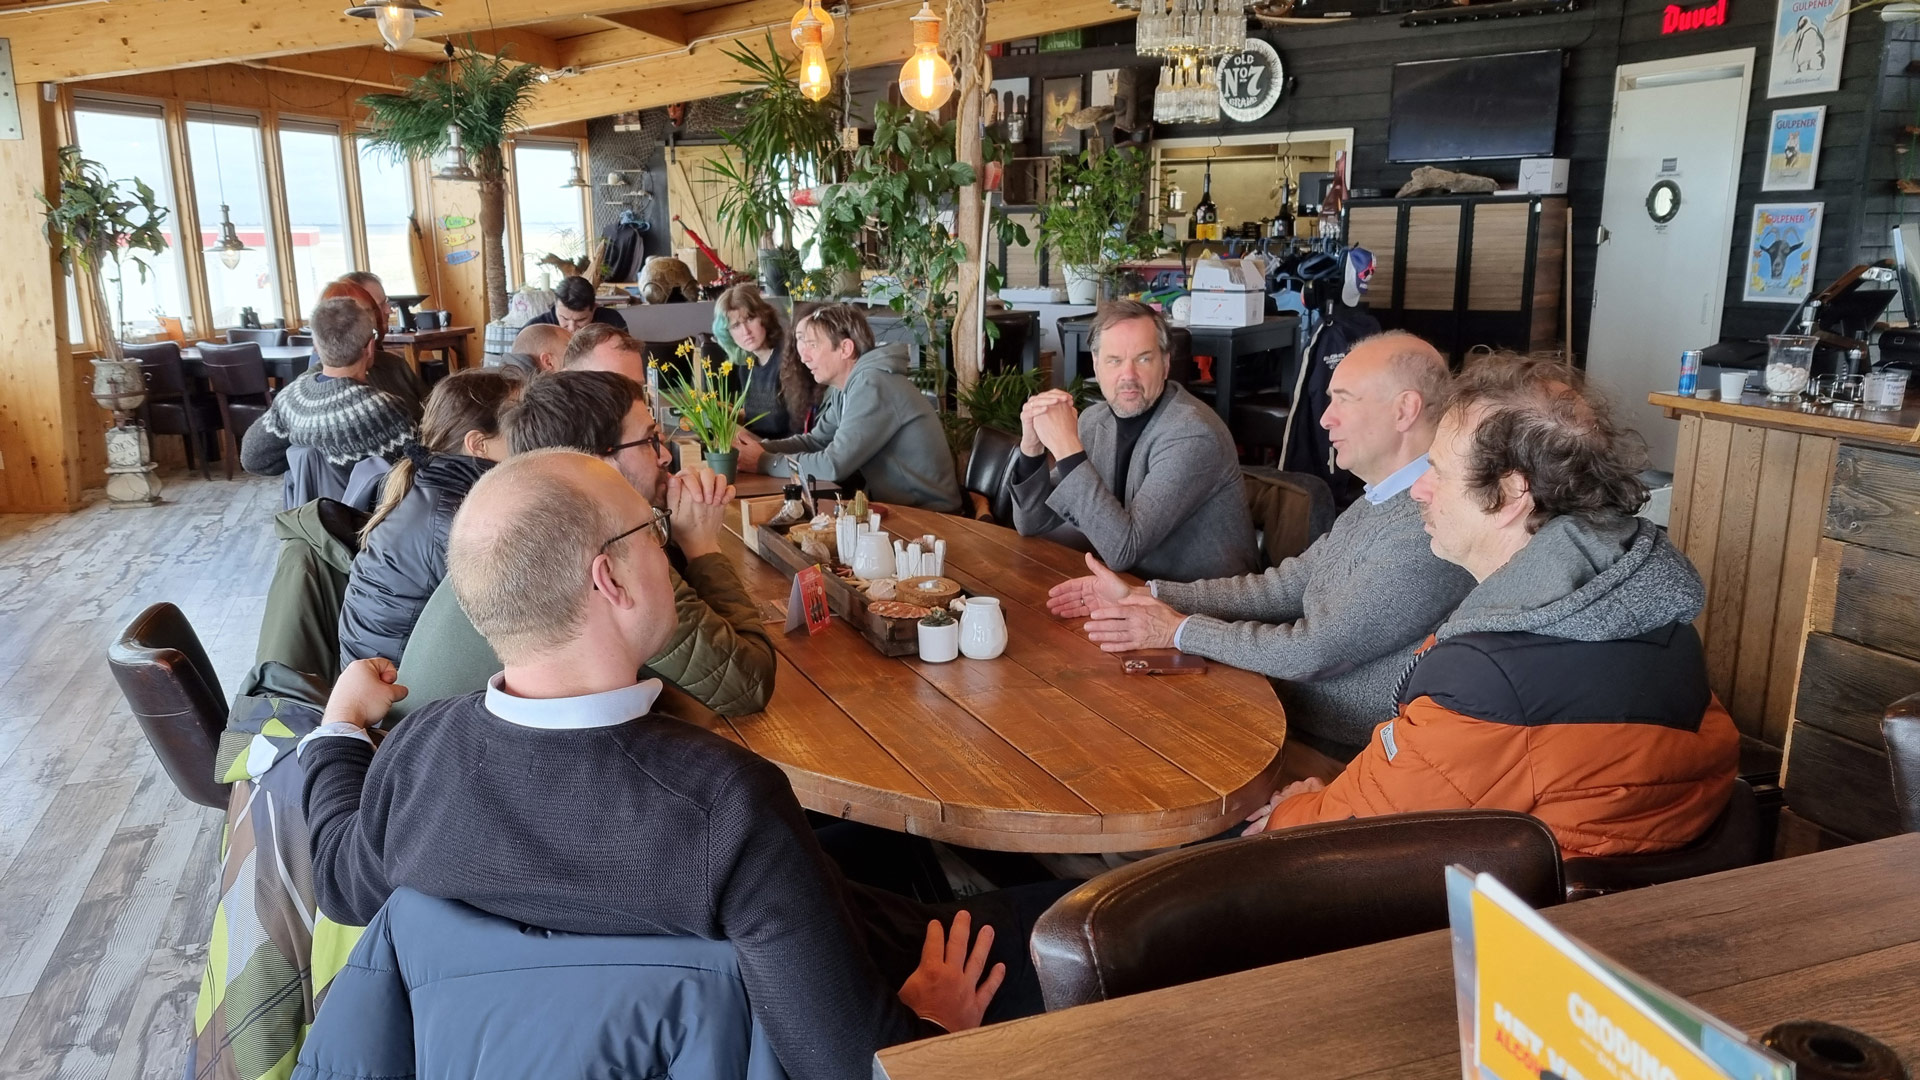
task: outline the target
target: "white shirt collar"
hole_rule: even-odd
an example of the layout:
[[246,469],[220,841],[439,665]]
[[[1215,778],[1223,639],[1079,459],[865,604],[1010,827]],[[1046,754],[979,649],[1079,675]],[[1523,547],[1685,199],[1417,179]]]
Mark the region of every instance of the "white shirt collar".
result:
[[1410,488],[1429,468],[1428,455],[1422,454],[1377,484],[1365,486],[1364,496],[1369,503],[1377,505]]
[[588,695],[547,699],[524,698],[507,692],[503,687],[504,671],[489,678],[485,705],[490,713],[517,726],[550,730],[582,729],[615,726],[648,714],[663,688],[661,680],[651,679],[614,690]]

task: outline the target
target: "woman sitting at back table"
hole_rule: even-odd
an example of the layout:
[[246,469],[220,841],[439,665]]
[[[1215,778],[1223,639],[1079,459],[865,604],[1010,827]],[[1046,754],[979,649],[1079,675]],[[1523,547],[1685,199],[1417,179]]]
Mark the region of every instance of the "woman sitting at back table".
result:
[[747,430],[763,438],[783,438],[809,431],[823,390],[799,358],[791,332],[784,326],[779,311],[765,300],[756,284],[742,282],[727,289],[716,301],[714,334],[724,349],[730,338],[733,348],[726,351],[736,360],[752,357],[744,411],[749,420]]
[[343,667],[357,660],[379,655],[397,664],[422,610],[446,573],[446,546],[452,520],[475,481],[509,452],[498,421],[503,410],[518,397],[523,382],[516,372],[489,367],[459,372],[439,382],[429,396],[419,444],[413,442],[389,474],[381,503],[363,529],[343,599],[338,633]]

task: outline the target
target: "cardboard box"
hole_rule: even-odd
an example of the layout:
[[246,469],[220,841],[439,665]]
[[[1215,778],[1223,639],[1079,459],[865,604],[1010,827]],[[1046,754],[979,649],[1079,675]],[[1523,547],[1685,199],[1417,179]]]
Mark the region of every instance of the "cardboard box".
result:
[[1191,294],[1191,304],[1188,316],[1188,325],[1203,327],[1239,327],[1255,325],[1264,320],[1265,293],[1241,289],[1196,291]]
[[1563,158],[1529,158],[1520,161],[1518,186],[1521,191],[1529,194],[1558,195],[1567,193],[1569,161]]

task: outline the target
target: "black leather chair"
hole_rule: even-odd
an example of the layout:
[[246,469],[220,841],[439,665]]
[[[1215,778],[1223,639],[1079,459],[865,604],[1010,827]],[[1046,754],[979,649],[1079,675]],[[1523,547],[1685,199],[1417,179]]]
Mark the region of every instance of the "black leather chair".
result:
[[1536,908],[1557,905],[1564,895],[1557,841],[1542,822],[1525,814],[1487,810],[1456,810],[1361,818],[1299,827],[1167,852],[1097,877],[1056,902],[1037,922],[1030,944],[1046,1006],[1051,1011],[1443,928],[1448,925],[1444,869],[1453,863],[1491,874]]
[[1889,755],[1896,806],[1903,832],[1920,832],[1920,693],[1900,699],[1887,709],[1880,729]]
[[1745,780],[1736,778],[1727,807],[1701,837],[1682,849],[1661,854],[1567,859],[1564,864],[1569,900],[1577,900],[1739,868],[1763,861],[1761,820],[1754,792]]
[[259,345],[251,342],[227,345],[201,342],[198,346],[208,382],[215,394],[222,422],[230,442],[224,455],[226,478],[232,480],[240,444],[248,428],[267,412],[271,402],[271,391],[264,362]]
[[1287,420],[1291,410],[1291,393],[1278,389],[1261,391],[1243,398],[1237,395],[1231,409],[1229,427],[1236,442],[1243,447],[1254,450],[1271,449],[1278,453],[1285,441]]
[[289,346],[302,346],[311,347],[314,343],[311,333],[293,333],[289,332],[284,343]]
[[979,517],[977,510],[983,506],[990,520],[1001,525],[1011,527],[1013,518],[1012,473],[1014,464],[1020,457],[1019,436],[984,425],[976,430],[968,462],[964,486],[970,496],[976,496],[974,517]]
[[1262,555],[1267,566],[1276,565],[1285,559],[1299,554],[1330,529],[1337,513],[1331,489],[1323,479],[1306,473],[1284,471],[1267,467],[1241,466],[1249,508],[1255,527],[1260,531]]
[[108,663],[146,738],[179,791],[194,802],[217,809],[226,809],[230,785],[215,781],[215,758],[228,711],[216,674],[193,627],[173,603],[157,603],[144,610],[109,648]]
[[225,332],[228,344],[252,343],[258,345],[275,347],[287,344],[288,332],[285,328],[277,327],[265,328],[234,328]]
[[217,403],[198,394],[185,374],[179,346],[171,341],[143,344],[121,343],[123,355],[140,362],[147,381],[147,399],[141,410],[142,420],[150,435],[174,435],[182,438],[187,466],[192,469],[197,463],[204,479],[210,479],[206,434],[220,430],[222,422]]

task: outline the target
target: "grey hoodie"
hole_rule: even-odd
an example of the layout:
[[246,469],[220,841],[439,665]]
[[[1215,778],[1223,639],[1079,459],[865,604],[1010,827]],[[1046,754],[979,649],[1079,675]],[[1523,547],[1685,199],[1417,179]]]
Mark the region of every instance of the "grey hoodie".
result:
[[1705,589],[1697,570],[1656,525],[1641,518],[1609,517],[1594,521],[1566,515],[1549,520],[1509,562],[1473,589],[1435,633],[1438,640],[1479,632],[1529,633],[1594,643],[1632,638],[1671,624],[1692,621],[1704,606]]
[[836,480],[861,472],[872,500],[956,514],[963,504],[951,449],[933,403],[908,379],[908,350],[904,344],[888,344],[860,356],[842,389],[828,388],[814,429],[803,435],[765,441],[762,469],[770,475],[790,475],[795,469],[813,477]]

